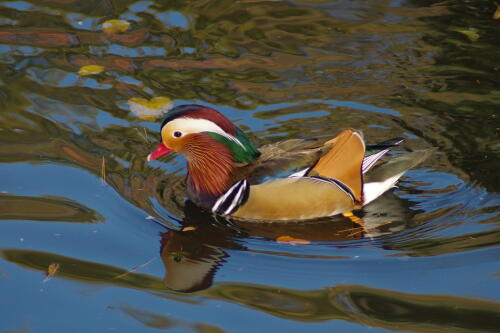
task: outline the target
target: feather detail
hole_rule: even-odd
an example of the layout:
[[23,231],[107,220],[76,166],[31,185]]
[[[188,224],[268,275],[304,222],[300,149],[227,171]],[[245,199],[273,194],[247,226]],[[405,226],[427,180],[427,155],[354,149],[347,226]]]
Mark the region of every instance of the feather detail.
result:
[[202,134],[192,134],[187,137],[183,148],[182,153],[188,160],[188,177],[196,194],[202,196],[207,196],[218,197],[229,188],[233,169],[233,159],[229,149],[209,136]]
[[312,170],[324,178],[333,178],[346,185],[354,196],[357,202],[362,202],[363,181],[361,168],[365,150],[365,145],[360,132],[352,129],[346,129],[324,144],[332,144],[332,147],[326,154],[321,157]]
[[390,150],[390,148],[388,148],[375,153],[365,157],[363,160],[362,165],[362,174],[364,174],[369,171],[378,160]]
[[260,152],[250,144],[248,140],[246,145],[242,144],[239,140],[233,137],[233,139],[223,136],[218,133],[208,132],[201,132],[211,137],[216,141],[222,144],[229,149],[232,155],[234,162],[239,163],[244,163],[251,162],[255,160],[260,156]]
[[370,145],[366,146],[365,158],[363,159],[362,168],[362,173],[364,174],[370,170],[381,157],[382,157],[392,148],[400,145],[403,140],[404,139],[399,137],[393,139],[382,142],[378,144]]
[[414,167],[426,159],[437,150],[434,148],[427,149],[399,155],[395,156],[385,163],[376,166],[365,175],[365,182],[363,187],[364,191],[364,200],[363,204],[365,205],[374,200],[396,184],[398,180],[405,172]]
[[303,177],[309,172],[310,168],[311,167],[309,167],[293,173],[288,176],[288,178],[298,178]]
[[218,198],[212,208],[212,212],[221,215],[229,215],[232,213],[243,204],[244,204],[248,197],[249,192],[249,188],[248,183],[245,179],[235,183],[228,191]]

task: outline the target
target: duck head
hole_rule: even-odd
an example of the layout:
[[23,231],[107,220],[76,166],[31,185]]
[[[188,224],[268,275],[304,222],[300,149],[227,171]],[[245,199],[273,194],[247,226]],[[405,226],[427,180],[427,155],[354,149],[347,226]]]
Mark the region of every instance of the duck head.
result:
[[241,130],[219,112],[209,107],[198,105],[180,105],[169,111],[161,126],[161,142],[152,153],[148,155],[148,160],[157,159],[172,152],[181,153],[188,161],[188,193],[195,195],[194,202],[209,204],[228,189],[234,181],[234,170],[237,165],[254,161],[260,154]]

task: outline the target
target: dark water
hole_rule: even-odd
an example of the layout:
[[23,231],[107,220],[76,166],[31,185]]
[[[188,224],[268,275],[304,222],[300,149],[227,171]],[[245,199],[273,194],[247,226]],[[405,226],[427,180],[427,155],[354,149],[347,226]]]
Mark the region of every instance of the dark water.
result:
[[[500,180],[498,31],[500,20],[493,20],[496,4],[488,1],[199,1],[30,0],[0,2],[0,318],[0,332],[152,332],[159,329],[180,332],[350,332],[379,331],[444,332],[500,332]],[[399,152],[438,146],[438,152],[415,170],[409,171],[397,188],[356,215],[366,223],[366,230],[343,218],[332,218],[305,225],[229,225],[184,204],[184,160],[177,155],[148,165],[145,158],[158,140],[159,121],[143,120],[130,111],[127,101],[134,97],[150,98],[157,96],[170,97],[175,105],[197,102],[217,108],[243,128],[257,145],[295,137],[329,137],[346,126],[361,129],[370,143],[398,136],[406,138]],[[132,24],[125,33],[111,34],[102,32],[103,21],[122,18]],[[102,74],[78,76],[80,67],[93,64],[104,66]],[[310,241],[306,244],[278,243],[275,238],[286,235]],[[54,277],[45,275],[58,264]]]

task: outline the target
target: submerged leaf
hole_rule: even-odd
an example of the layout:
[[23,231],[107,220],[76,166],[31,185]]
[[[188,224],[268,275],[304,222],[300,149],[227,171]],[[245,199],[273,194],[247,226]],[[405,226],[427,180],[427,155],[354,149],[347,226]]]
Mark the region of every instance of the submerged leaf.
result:
[[102,27],[104,32],[110,34],[118,33],[120,32],[124,32],[130,27],[130,23],[125,20],[113,19],[104,22]]
[[170,98],[164,97],[156,97],[149,100],[149,101],[143,98],[133,98],[129,99],[128,103],[131,110],[140,118],[146,120],[154,120],[169,110],[172,106],[172,102]]
[[493,19],[500,19],[500,6],[497,6],[497,8],[493,15]]
[[477,31],[476,31],[472,29],[465,30],[466,29],[462,30],[455,30],[458,32],[466,36],[469,40],[473,42],[477,41],[480,37],[480,36]]
[[87,65],[81,67],[78,73],[81,76],[85,76],[98,74],[104,71],[104,67],[99,65]]

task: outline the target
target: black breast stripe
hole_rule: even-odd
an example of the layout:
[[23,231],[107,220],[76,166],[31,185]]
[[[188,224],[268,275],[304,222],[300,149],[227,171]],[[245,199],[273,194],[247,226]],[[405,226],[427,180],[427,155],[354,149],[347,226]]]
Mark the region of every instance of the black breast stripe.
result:
[[249,194],[249,186],[247,180],[241,180],[233,185],[231,188],[218,198],[212,208],[212,212],[213,212],[219,215],[229,215],[238,209],[242,205],[245,203],[248,198]]

